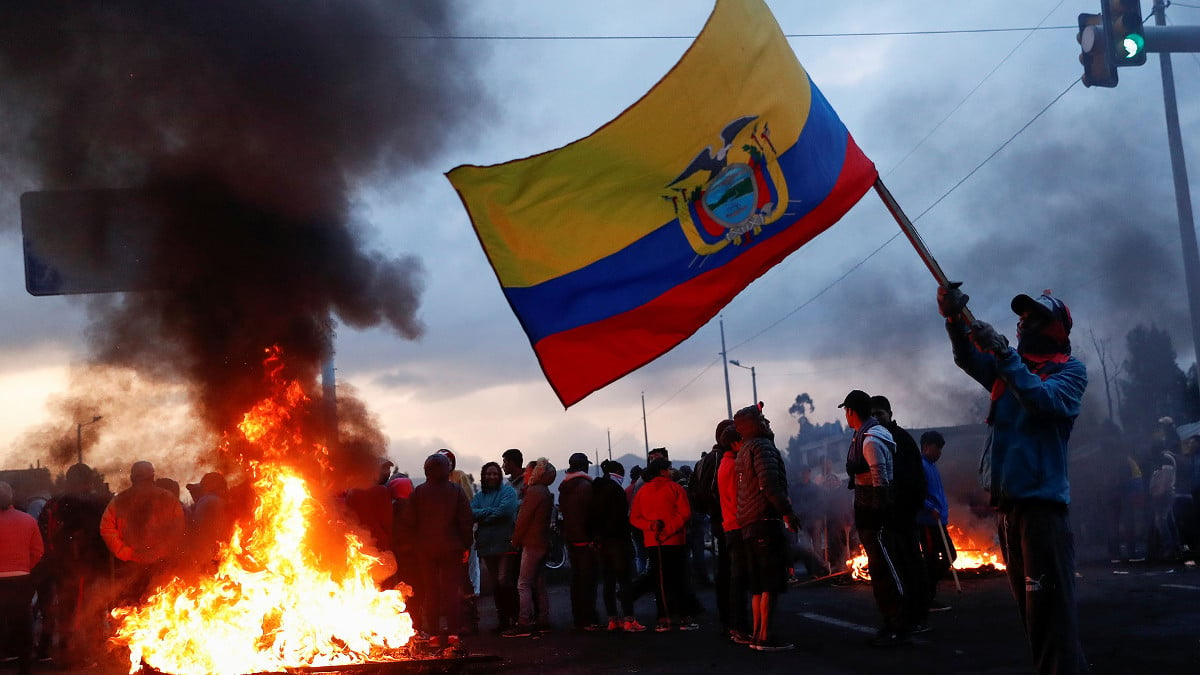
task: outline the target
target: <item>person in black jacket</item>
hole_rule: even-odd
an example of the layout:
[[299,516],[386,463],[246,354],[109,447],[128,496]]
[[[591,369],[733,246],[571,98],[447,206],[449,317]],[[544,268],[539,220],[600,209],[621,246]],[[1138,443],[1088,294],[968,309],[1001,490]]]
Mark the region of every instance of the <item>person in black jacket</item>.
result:
[[[592,486],[592,500],[589,515],[590,526],[598,556],[603,586],[603,599],[608,618],[607,631],[643,632],[646,628],[635,618],[632,576],[632,543],[630,535],[629,506],[623,483],[625,470],[622,464],[613,460],[604,460],[600,465],[605,475],[594,480]],[[618,597],[622,614],[617,613]]]
[[[433,635],[429,646],[457,651],[461,648],[458,633],[462,625],[462,581],[473,538],[473,517],[466,495],[458,485],[450,481],[451,467],[449,459],[441,454],[432,454],[424,462],[426,482],[415,488],[404,511],[405,529],[417,544],[415,551],[421,571],[421,583],[416,592],[419,599],[420,628]],[[444,616],[447,628],[442,629],[440,622]]]
[[571,571],[570,587],[574,630],[591,631],[599,630],[596,608],[596,573],[598,565],[597,552],[592,546],[593,538],[589,525],[589,515],[593,493],[592,481],[588,473],[590,462],[586,454],[577,451],[569,457],[568,471],[559,487],[559,512],[561,516],[562,535],[567,547]]
[[927,624],[930,598],[928,580],[920,545],[920,529],[916,521],[923,507],[927,491],[927,486],[921,450],[910,434],[895,422],[889,400],[885,396],[878,395],[870,397],[871,414],[891,433],[896,446],[893,462],[894,506],[891,514],[893,534],[891,541],[894,557],[904,590],[904,605],[907,624],[913,634],[929,631]]

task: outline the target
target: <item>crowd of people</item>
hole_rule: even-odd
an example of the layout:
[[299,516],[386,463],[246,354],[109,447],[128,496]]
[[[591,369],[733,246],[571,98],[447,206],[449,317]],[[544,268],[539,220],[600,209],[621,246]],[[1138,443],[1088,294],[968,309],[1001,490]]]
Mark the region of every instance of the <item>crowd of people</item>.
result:
[[[482,571],[494,601],[496,634],[524,639],[551,630],[545,561],[560,536],[569,560],[572,630],[642,633],[636,602],[648,593],[654,597],[654,632],[698,630],[702,606],[693,587],[708,580],[704,541],[714,540],[716,615],[724,638],[766,653],[794,648],[778,632],[777,604],[801,562],[812,576],[835,576],[856,543],[865,548],[881,627],[870,643],[881,648],[910,643],[912,634],[926,631],[928,613],[949,608],[936,600],[936,586],[955,556],[946,531],[948,508],[936,464],[946,441],[934,430],[916,440],[894,421],[890,400],[853,389],[840,404],[852,434],[842,478],[828,456],[801,470],[789,489],[787,468],[761,404],[743,408],[716,425],[713,448],[693,467],[673,468],[666,448],[651,450],[644,469],[605,460],[594,478],[587,454],[572,454],[555,498],[556,466],[543,456],[527,463],[520,449],[509,449],[481,468],[479,490],[445,448],[427,457],[420,485],[385,460],[371,483],[338,495],[347,517],[365,531],[376,550],[392,552],[396,569],[382,587],[410,586],[409,608],[421,643],[451,655],[462,652],[462,635],[478,631]],[[1066,444],[1087,379],[1082,365],[1070,356],[1071,313],[1051,295],[1014,297],[1011,308],[1019,316],[1017,349],[990,324],[967,320],[966,297],[956,286],[944,286],[937,297],[958,366],[991,392],[990,431],[980,476],[998,516],[998,533],[1012,587],[1039,672],[1087,672],[1078,639],[1074,597],[1074,553],[1067,513]],[[32,514],[14,509],[12,487],[0,482],[0,601],[6,636],[15,638],[19,675],[28,675],[33,658],[84,659],[106,607],[139,600],[166,566],[187,559],[203,566],[232,530],[236,500],[221,473],[211,473],[189,486],[193,504],[183,507],[176,482],[156,478],[153,464],[139,460],[129,470],[130,488],[112,497],[96,487],[96,472],[80,463],[66,471],[63,494],[33,505]],[[31,634],[33,610],[41,613],[40,635]],[[101,581],[112,590],[97,603]]]
[[1147,445],[1132,452],[1111,454],[1114,464],[1107,492],[1108,553],[1112,562],[1166,562],[1195,561],[1200,545],[1200,434],[1192,434],[1182,439],[1172,417],[1161,417],[1158,422]]

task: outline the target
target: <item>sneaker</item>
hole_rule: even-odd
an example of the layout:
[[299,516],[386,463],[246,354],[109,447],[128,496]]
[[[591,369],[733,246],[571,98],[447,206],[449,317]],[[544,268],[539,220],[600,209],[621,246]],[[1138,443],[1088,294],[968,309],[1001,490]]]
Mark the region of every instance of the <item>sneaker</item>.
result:
[[751,649],[763,652],[773,652],[786,651],[794,649],[794,643],[781,641],[776,639],[770,639],[765,641],[757,641],[751,644]]
[[884,629],[878,632],[877,635],[869,642],[873,646],[883,648],[911,644],[911,639],[908,634]]
[[501,636],[506,638],[529,637],[535,634],[533,626],[526,624],[517,624],[516,626],[502,632]]
[[669,620],[661,619],[656,623],[655,629],[654,627],[655,632],[663,633],[671,631],[671,625]]
[[731,629],[727,634],[729,640],[734,643],[740,645],[750,645],[754,642],[751,636],[738,629]]
[[681,631],[692,631],[697,630],[701,627],[689,617],[682,619],[675,628]]
[[911,634],[921,634],[930,632],[932,630],[926,623],[915,624],[911,630]]
[[943,612],[951,610],[953,608],[951,606],[942,602],[935,600],[930,602],[928,612]]
[[622,630],[625,632],[643,632],[648,629],[633,617],[627,617],[622,624]]
[[572,630],[578,632],[596,632],[604,630],[604,627],[598,624],[589,624],[579,625],[573,626]]
[[622,627],[621,623],[617,618],[613,617],[609,617],[606,628],[607,632],[615,632],[620,631]]

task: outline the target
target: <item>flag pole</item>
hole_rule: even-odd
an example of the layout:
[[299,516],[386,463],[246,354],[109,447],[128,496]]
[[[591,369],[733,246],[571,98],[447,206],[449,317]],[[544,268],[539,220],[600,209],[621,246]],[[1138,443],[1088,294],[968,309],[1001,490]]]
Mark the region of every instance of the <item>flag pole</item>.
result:
[[[933,256],[913,224],[880,178],[877,177],[873,187],[935,279],[942,286],[950,286],[951,283],[939,264]],[[964,307],[961,314],[967,323],[973,322],[974,318],[969,309]]]

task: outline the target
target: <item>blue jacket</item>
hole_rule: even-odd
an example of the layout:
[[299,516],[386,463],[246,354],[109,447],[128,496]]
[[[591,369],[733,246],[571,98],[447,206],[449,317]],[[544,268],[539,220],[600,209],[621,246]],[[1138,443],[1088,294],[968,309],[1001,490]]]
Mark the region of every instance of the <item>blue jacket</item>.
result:
[[956,364],[986,389],[990,391],[998,378],[1005,382],[1005,391],[996,402],[979,467],[982,487],[990,492],[992,506],[1003,506],[1014,500],[1035,499],[1068,504],[1070,500],[1068,474],[1068,441],[1087,384],[1086,368],[1083,363],[1072,357],[1062,364],[1049,363],[1041,370],[1046,379],[1032,372],[1013,347],[999,356],[979,352],[968,339],[968,327],[960,322],[947,323]]
[[939,521],[932,514],[936,510],[940,515],[940,521],[943,526],[948,524],[948,504],[940,474],[935,464],[922,456],[922,462],[925,474],[927,486],[927,492],[923,507],[916,519],[917,524],[933,526]]
[[506,481],[502,481],[498,489],[487,491],[482,490],[474,495],[471,501],[471,508],[473,517],[478,526],[475,535],[476,548],[479,556],[501,555],[513,550],[511,542],[518,506],[516,491]]

